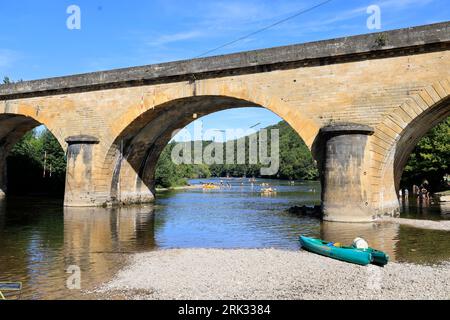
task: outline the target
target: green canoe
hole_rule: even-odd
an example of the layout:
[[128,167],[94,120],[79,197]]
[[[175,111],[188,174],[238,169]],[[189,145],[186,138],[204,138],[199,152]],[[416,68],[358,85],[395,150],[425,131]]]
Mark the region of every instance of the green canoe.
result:
[[367,265],[371,263],[382,266],[388,263],[389,256],[383,252],[371,248],[365,249],[359,249],[352,247],[340,246],[338,247],[329,242],[318,239],[311,238],[303,236],[300,236],[300,243],[303,248],[309,251],[336,259],[361,265]]

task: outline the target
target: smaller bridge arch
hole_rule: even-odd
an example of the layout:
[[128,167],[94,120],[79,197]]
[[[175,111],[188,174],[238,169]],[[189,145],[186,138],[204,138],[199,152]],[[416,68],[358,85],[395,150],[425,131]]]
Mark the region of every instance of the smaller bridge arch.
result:
[[430,130],[450,115],[450,77],[426,87],[413,94],[402,104],[393,110],[376,128],[371,144],[371,152],[375,155],[372,166],[374,173],[375,185],[372,202],[379,204],[378,212],[390,212],[395,214],[400,209],[397,195],[399,190],[401,177],[405,166],[412,151],[422,137]]
[[[0,114],[0,198],[5,196],[7,192],[7,158],[16,143],[19,142],[26,133],[41,125],[45,125],[50,132],[56,137],[50,128],[46,124],[43,120],[37,117],[34,117],[27,113],[23,114],[19,113],[4,112]],[[65,148],[61,143],[60,139],[57,139],[63,149]]]

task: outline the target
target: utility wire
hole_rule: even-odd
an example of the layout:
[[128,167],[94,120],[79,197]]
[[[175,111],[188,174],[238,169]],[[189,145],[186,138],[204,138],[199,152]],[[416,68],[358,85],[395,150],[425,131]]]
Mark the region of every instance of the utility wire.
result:
[[258,30],[245,35],[239,38],[229,42],[207,51],[199,55],[194,57],[193,59],[197,59],[228,46],[236,43],[243,40],[272,28],[297,17],[301,15],[309,12],[316,9],[329,3],[334,0],[327,0],[310,7],[302,10],[290,16],[285,18],[265,27]]

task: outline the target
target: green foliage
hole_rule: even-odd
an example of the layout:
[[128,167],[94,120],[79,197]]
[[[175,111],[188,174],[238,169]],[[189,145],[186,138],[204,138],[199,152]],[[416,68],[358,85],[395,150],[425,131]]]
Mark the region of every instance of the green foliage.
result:
[[293,129],[284,120],[276,125],[267,129],[279,129],[280,137],[280,164],[279,177],[282,179],[309,180],[318,180],[319,174],[309,149],[303,141]]
[[[66,165],[65,154],[56,138],[46,129],[39,133],[35,130],[26,133],[19,142],[15,144],[9,155],[7,160],[8,170],[8,187],[9,193],[17,194],[41,193],[62,195],[64,191]],[[45,167],[45,176],[44,173],[44,165]]]
[[[12,80],[7,76],[6,75],[3,79],[2,83],[5,84],[12,84],[16,82]],[[20,80],[16,81],[20,83],[20,82],[24,82],[23,81],[21,78]]]
[[5,76],[3,80],[3,84],[9,84],[13,83],[10,79],[9,77]]
[[171,142],[162,152],[157,165],[155,175],[155,181],[156,187],[165,188],[170,188],[170,187],[186,185],[187,183],[186,178],[190,178],[192,175],[192,168],[188,165],[183,164],[181,165],[176,165],[171,159],[171,153],[173,148],[175,144]]
[[450,173],[450,117],[435,127],[425,136],[421,139],[411,154],[404,170],[401,183],[403,187],[409,187],[414,184],[419,185],[426,179],[430,185],[433,192],[446,187],[444,184],[444,176]]
[[41,164],[42,168],[44,159],[42,159],[42,152],[46,153],[46,163],[47,169],[51,168],[53,174],[61,176],[65,176],[66,168],[66,161],[64,152],[59,142],[58,141],[49,130],[44,130],[38,138],[38,140],[42,142],[41,157]]
[[[318,171],[315,165],[310,151],[303,141],[298,135],[284,120],[277,124],[266,128],[269,132],[273,129],[279,129],[279,136],[280,166],[276,178],[285,179],[308,180],[314,180],[318,178]],[[224,176],[231,176],[236,177],[249,176],[260,177],[261,163],[255,164],[249,164],[248,158],[249,150],[249,141],[246,137],[246,164],[231,164],[214,164],[210,166],[211,175],[219,177]],[[270,139],[268,139],[268,150],[271,149]],[[235,141],[235,154],[237,154],[237,144]]]

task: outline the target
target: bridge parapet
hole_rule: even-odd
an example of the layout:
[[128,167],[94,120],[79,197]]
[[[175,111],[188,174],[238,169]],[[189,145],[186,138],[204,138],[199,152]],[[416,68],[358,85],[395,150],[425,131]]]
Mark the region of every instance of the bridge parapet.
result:
[[162,83],[197,80],[257,73],[316,66],[353,61],[359,61],[428,52],[441,51],[450,44],[450,22],[443,22],[434,24],[374,33],[272,48],[210,57],[119,69],[75,75],[28,81],[5,85],[0,85],[0,101],[28,97],[33,97],[45,95],[57,95],[69,93],[111,89]]

